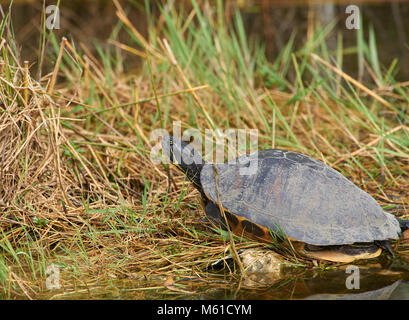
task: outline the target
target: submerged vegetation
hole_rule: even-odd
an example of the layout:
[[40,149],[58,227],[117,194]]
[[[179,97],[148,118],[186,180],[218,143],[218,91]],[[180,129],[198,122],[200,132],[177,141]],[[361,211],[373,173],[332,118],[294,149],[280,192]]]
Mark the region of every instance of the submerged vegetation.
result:
[[[0,27],[0,285],[0,295],[5,298],[35,298],[40,297],[65,298],[83,293],[91,297],[103,296],[107,292],[114,296],[117,289],[112,281],[137,281],[141,286],[128,289],[133,298],[149,298],[153,292],[175,297],[199,293],[205,289],[240,287],[240,269],[233,268],[222,274],[210,271],[206,266],[232,251],[230,235],[203,223],[199,194],[176,168],[152,164],[150,149],[157,142],[150,139],[151,130],[161,128],[172,131],[173,121],[181,121],[182,129],[195,128],[200,130],[222,128],[258,129],[259,148],[275,147],[298,151],[323,161],[338,170],[371,195],[389,212],[409,220],[409,82],[398,82],[393,79],[399,63],[382,66],[378,59],[374,30],[365,25],[357,31],[357,44],[351,48],[343,47],[343,37],[332,33],[334,25],[312,27],[304,43],[295,45],[293,36],[274,61],[267,60],[262,42],[247,37],[239,9],[230,20],[226,20],[222,0],[213,5],[191,1],[191,8],[167,5],[156,18],[145,5],[149,36],[144,37],[127,17],[127,11],[115,0],[118,21],[107,44],[96,44],[96,54],[70,40],[58,38],[43,26],[39,58],[54,62],[51,71],[38,78],[32,74],[31,62],[22,62],[14,37],[11,18],[6,11]],[[356,55],[357,63],[372,80],[363,83],[342,72],[345,52]],[[60,271],[60,290],[47,291],[48,267],[54,264]],[[124,51],[142,61],[138,71],[125,72]],[[234,250],[268,246],[234,236]],[[409,244],[403,240],[393,242],[394,249],[403,260],[409,261]],[[313,262],[295,256],[285,248],[288,264],[314,267]],[[336,36],[338,40],[335,52],[327,47],[326,39]],[[126,44],[116,37],[122,29],[129,35]]]

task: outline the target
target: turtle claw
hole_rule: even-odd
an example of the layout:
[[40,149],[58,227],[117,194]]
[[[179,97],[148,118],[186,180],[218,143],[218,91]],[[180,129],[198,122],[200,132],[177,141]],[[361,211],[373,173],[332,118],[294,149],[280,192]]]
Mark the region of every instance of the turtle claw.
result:
[[375,241],[376,244],[381,248],[385,250],[390,254],[392,258],[395,258],[395,256],[388,240],[384,240],[380,241]]
[[402,232],[409,229],[409,220],[404,220],[399,218],[397,219],[398,221]]

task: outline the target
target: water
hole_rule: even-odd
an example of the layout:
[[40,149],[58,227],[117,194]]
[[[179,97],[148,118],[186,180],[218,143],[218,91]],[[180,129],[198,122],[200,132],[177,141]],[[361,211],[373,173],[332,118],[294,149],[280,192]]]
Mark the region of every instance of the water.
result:
[[[199,276],[175,277],[172,285],[166,284],[169,280],[165,277],[133,279],[109,279],[86,285],[87,280],[79,281],[75,287],[70,287],[71,282],[65,282],[65,288],[49,290],[45,290],[32,298],[57,300],[90,299],[139,300],[143,299],[192,300],[207,300],[212,299],[223,300],[227,299],[252,300],[288,300],[292,299],[325,300],[409,300],[409,264],[405,261],[398,258],[392,260],[383,256],[373,261],[361,262],[354,265],[345,265],[334,268],[330,266],[323,268],[302,268],[288,267],[284,268],[281,278],[270,282],[266,281],[263,285],[246,285],[246,281],[229,277],[228,269],[210,272]],[[12,297],[17,299],[26,298],[23,293]],[[264,276],[268,279],[268,275]]]

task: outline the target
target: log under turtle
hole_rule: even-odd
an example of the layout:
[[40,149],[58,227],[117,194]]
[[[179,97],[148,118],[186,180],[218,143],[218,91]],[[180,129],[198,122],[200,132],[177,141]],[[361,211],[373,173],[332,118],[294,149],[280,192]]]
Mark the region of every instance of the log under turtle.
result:
[[401,232],[409,228],[409,220],[402,220],[384,211],[374,198],[354,184],[337,171],[320,161],[299,153],[278,149],[263,150],[242,156],[232,161],[219,164],[206,163],[192,146],[172,136],[164,136],[162,142],[162,146],[171,161],[180,168],[201,194],[205,212],[209,220],[220,226],[224,225],[224,219],[219,210],[220,203],[231,230],[238,235],[266,242],[273,242],[272,234],[285,234],[303,254],[311,258],[337,262],[349,262],[359,259],[366,259],[378,257],[384,248],[393,256],[388,239],[397,239]]

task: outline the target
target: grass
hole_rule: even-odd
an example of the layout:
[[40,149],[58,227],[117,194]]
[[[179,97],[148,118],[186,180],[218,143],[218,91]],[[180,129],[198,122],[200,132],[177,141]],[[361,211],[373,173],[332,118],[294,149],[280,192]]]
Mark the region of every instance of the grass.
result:
[[[57,37],[44,29],[39,59],[46,58],[56,62],[51,72],[36,80],[19,56],[9,18],[4,18],[1,25],[0,66],[0,211],[0,294],[6,298],[68,298],[88,293],[87,297],[99,297],[108,291],[113,297],[117,294],[114,283],[123,283],[132,298],[175,297],[200,293],[203,289],[230,288],[232,283],[239,283],[240,271],[221,274],[208,271],[203,267],[228,253],[229,236],[202,224],[203,212],[199,204],[199,195],[176,168],[151,164],[150,149],[157,142],[149,140],[152,130],[161,128],[171,130],[173,121],[181,121],[182,129],[195,128],[200,130],[222,128],[258,129],[260,148],[277,147],[305,153],[334,167],[378,200],[390,212],[408,219],[409,126],[409,83],[398,83],[393,79],[399,63],[383,67],[378,59],[375,32],[369,27],[369,39],[367,43],[362,30],[358,31],[356,48],[343,48],[341,36],[334,53],[327,47],[325,39],[332,36],[333,24],[323,28],[317,26],[303,45],[296,46],[292,37],[276,60],[271,62],[266,59],[262,43],[248,38],[238,10],[229,25],[224,19],[222,0],[213,7],[194,1],[191,8],[170,6],[156,18],[148,11],[149,38],[144,38],[127,18],[126,11],[116,2],[118,22],[107,45],[96,44],[96,57],[83,46]],[[363,71],[372,77],[368,83],[353,79],[342,71],[345,52],[356,54]],[[53,294],[46,290],[47,267],[53,263],[61,268],[61,290]],[[123,56],[125,51],[142,60],[139,73],[127,74]],[[234,236],[236,249],[264,245]],[[408,244],[394,241],[395,250],[405,259],[409,258]],[[288,262],[308,266],[313,264],[288,254]],[[129,43],[121,43],[116,36],[122,29],[129,35]],[[141,281],[138,288],[129,290],[128,280]]]

